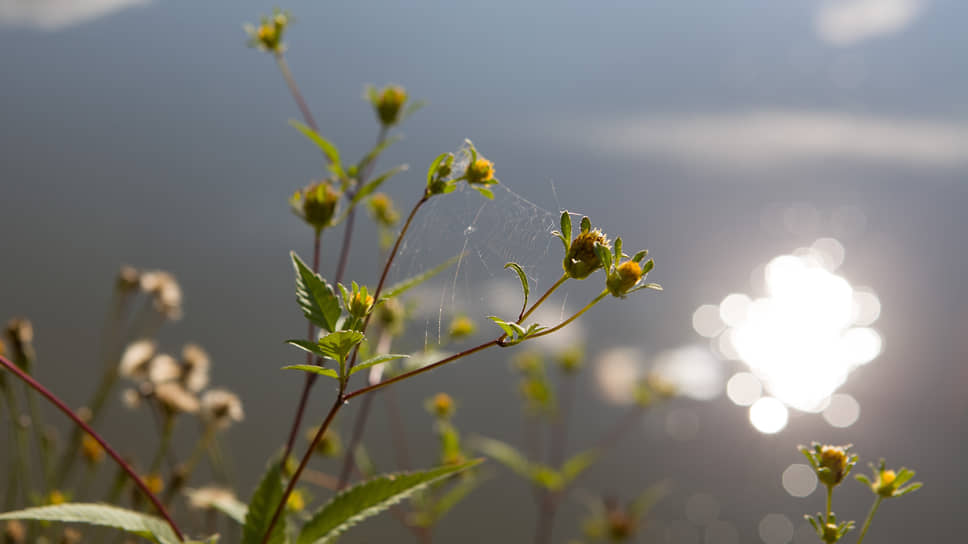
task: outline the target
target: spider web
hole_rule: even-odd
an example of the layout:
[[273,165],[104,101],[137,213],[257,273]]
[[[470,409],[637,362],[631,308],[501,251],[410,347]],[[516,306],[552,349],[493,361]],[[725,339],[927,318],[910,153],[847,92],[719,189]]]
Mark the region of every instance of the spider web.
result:
[[398,281],[421,273],[457,255],[457,262],[432,279],[411,291],[404,298],[415,304],[409,329],[415,332],[422,324],[424,347],[445,342],[450,320],[458,315],[467,315],[476,323],[479,330],[487,327],[484,317],[496,314],[510,317],[521,309],[521,290],[513,271],[503,269],[505,264],[513,261],[521,266],[530,280],[532,292],[548,287],[560,274],[560,267],[550,255],[555,244],[560,250],[560,242],[550,234],[558,225],[558,213],[547,210],[517,194],[503,184],[491,186],[495,199],[488,200],[462,182],[453,193],[433,197],[420,210],[402,244],[390,272],[391,281]]

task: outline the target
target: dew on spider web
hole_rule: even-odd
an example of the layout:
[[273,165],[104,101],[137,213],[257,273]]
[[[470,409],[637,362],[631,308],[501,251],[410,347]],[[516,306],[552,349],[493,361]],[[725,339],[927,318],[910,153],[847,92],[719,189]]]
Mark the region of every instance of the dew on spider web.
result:
[[[456,262],[431,280],[416,288],[404,298],[417,306],[413,309],[411,331],[423,326],[424,347],[445,342],[449,321],[456,315],[467,315],[477,323],[479,330],[488,326],[485,316],[494,314],[510,317],[520,309],[507,305],[520,304],[520,288],[514,273],[503,268],[510,261],[520,264],[530,281],[533,292],[546,288],[557,279],[560,269],[548,255],[559,242],[550,234],[558,226],[558,213],[544,208],[520,196],[504,184],[490,186],[495,199],[488,200],[462,182],[453,193],[433,197],[421,208],[401,246],[390,272],[391,283],[422,273],[455,256]],[[517,293],[515,302],[507,301],[509,289],[494,286],[513,286]]]

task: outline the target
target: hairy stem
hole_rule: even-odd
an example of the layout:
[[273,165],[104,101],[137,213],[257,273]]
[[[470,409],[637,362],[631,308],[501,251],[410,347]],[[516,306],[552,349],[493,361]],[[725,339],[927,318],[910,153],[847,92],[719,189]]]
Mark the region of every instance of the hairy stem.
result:
[[523,311],[519,316],[517,323],[520,324],[543,303],[544,303],[549,296],[563,284],[568,278],[567,274],[563,274],[527,311]]
[[180,541],[184,541],[184,536],[159,500],[150,490],[145,483],[130,466],[121,457],[116,451],[73,411],[56,396],[5,358],[0,355],[0,363],[52,403],[86,432],[94,438],[101,446],[135,483],[144,494],[151,502],[157,511],[166,521]]
[[862,529],[858,539],[857,544],[861,544],[871,524],[872,520],[878,509],[883,499],[882,495],[877,495],[877,496],[869,512]]

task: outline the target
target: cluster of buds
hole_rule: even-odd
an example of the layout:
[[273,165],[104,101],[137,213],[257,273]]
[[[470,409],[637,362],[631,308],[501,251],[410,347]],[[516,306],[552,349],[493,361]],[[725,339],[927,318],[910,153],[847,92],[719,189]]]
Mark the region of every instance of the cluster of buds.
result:
[[294,213],[319,232],[332,225],[343,193],[331,180],[323,180],[296,191],[289,199],[290,206]]
[[441,392],[424,401],[424,407],[435,419],[435,430],[440,440],[440,462],[444,465],[453,465],[462,463],[466,461],[466,456],[463,451],[459,432],[451,421],[456,411],[456,403],[450,395]]
[[[470,187],[476,190],[489,199],[495,198],[488,186],[500,183],[494,175],[494,166],[493,162],[483,157],[469,139],[465,143],[458,152],[461,158],[458,162],[455,153],[445,153],[438,156],[431,165],[428,171],[426,195],[428,196],[452,192],[460,181],[466,181]],[[456,171],[461,171],[455,178]]]
[[285,51],[285,47],[282,41],[283,35],[290,22],[290,18],[287,12],[276,9],[271,16],[261,16],[259,26],[248,24],[243,27],[250,38],[249,45],[274,54],[280,54]]

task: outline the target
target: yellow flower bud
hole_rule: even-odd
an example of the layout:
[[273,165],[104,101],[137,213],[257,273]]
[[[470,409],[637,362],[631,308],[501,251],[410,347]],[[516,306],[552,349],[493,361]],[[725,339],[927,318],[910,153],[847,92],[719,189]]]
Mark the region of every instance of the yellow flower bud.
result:
[[386,193],[376,193],[371,196],[368,202],[368,205],[372,216],[376,222],[386,227],[390,227],[397,223],[400,217],[398,212],[394,206],[393,200]]
[[68,502],[68,498],[60,491],[55,489],[50,492],[47,499],[47,503],[50,505],[56,505],[63,504]]
[[829,473],[823,473],[819,475],[822,482],[826,485],[831,486],[839,484],[846,475],[849,461],[848,455],[845,447],[824,445],[822,446],[819,458],[819,467],[828,469]]
[[301,217],[309,224],[318,230],[325,228],[331,225],[334,216],[335,216],[342,193],[328,181],[323,181],[311,185],[293,194],[289,201],[294,212]]
[[395,85],[389,85],[377,94],[374,105],[381,123],[386,126],[391,126],[397,123],[400,119],[400,115],[403,107],[407,100],[408,96],[406,90],[402,87]]
[[452,397],[445,393],[439,393],[427,401],[426,406],[429,412],[435,416],[442,419],[448,419],[455,413],[455,403]]
[[288,498],[286,506],[289,511],[294,512],[300,512],[304,510],[306,506],[306,499],[303,492],[299,489],[294,489]]
[[640,265],[634,261],[626,261],[618,266],[613,274],[610,274],[606,282],[608,290],[613,296],[620,297],[624,295],[640,281],[642,277],[642,270]]
[[583,279],[602,266],[601,262],[594,249],[597,243],[610,249],[609,239],[598,229],[580,233],[571,244],[563,262],[563,270],[573,279]]
[[151,474],[144,477],[144,482],[149,490],[154,494],[160,493],[164,488],[164,483],[162,477],[158,474]]
[[450,336],[455,340],[465,338],[471,335],[475,332],[475,326],[473,321],[466,316],[458,316],[450,323],[449,332]]
[[478,158],[468,164],[465,174],[466,179],[469,184],[486,184],[494,179],[494,169],[493,162],[483,158]]
[[85,434],[82,439],[81,448],[83,455],[89,464],[97,464],[103,459],[104,453],[104,449],[91,435]]

